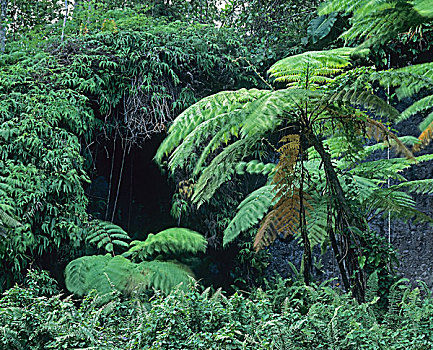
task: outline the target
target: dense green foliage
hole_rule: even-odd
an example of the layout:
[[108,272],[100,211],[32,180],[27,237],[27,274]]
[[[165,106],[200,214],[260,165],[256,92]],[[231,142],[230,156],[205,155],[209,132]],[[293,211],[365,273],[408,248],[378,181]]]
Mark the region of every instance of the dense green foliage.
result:
[[[230,29],[219,30],[209,25],[188,24],[184,22],[170,22],[164,18],[152,18],[143,7],[118,9],[114,3],[112,7],[97,6],[75,10],[73,18],[67,22],[64,42],[60,42],[58,36],[49,34],[55,27],[43,26],[44,16],[34,29],[49,36],[45,41],[31,42],[16,29],[12,29],[5,54],[0,55],[0,134],[1,140],[0,161],[2,222],[6,226],[8,238],[0,243],[0,258],[2,269],[0,280],[1,289],[10,286],[14,280],[18,280],[29,262],[56,252],[61,265],[75,256],[83,254],[83,243],[97,241],[104,232],[94,227],[86,211],[88,200],[84,193],[89,174],[108,139],[119,137],[124,156],[132,145],[141,145],[143,140],[164,129],[176,113],[207,93],[247,82],[250,78],[247,72],[242,74],[234,58],[244,55],[244,49]],[[119,185],[111,184],[114,195],[107,199],[104,219],[112,221],[115,216]],[[113,248],[107,236],[97,244]],[[16,36],[21,41],[12,41]]]
[[[433,223],[433,218],[418,208],[417,197],[433,195],[433,179],[407,179],[404,172],[433,162],[433,155],[424,149],[433,140],[432,0],[227,1],[141,0],[0,1],[0,293],[0,349],[429,349],[433,347],[433,294],[423,282],[400,280],[393,270],[398,258],[391,244],[372,230],[380,216],[390,222]],[[276,251],[268,246],[282,239],[302,248],[301,263],[287,261],[294,279],[277,279],[268,264]],[[159,146],[154,159],[162,171],[167,197],[173,194],[170,220],[158,200],[137,195],[158,184],[145,158]],[[331,249],[341,277],[321,284],[314,280],[314,267],[321,269],[317,251]],[[419,137],[398,135],[392,125],[415,118],[422,119]],[[140,201],[160,212],[151,229],[140,215]],[[47,274],[31,268],[48,268],[64,290]]]
[[83,158],[81,154],[80,136],[88,132],[93,120],[93,112],[86,106],[87,98],[77,92],[66,87],[56,73],[55,60],[42,52],[32,58],[18,52],[12,55],[1,57],[0,84],[0,170],[3,194],[1,198],[2,210],[16,218],[23,224],[7,231],[7,239],[0,242],[1,271],[0,284],[4,286],[25,267],[28,261],[27,255],[40,255],[55,248],[68,250],[76,248],[83,237],[83,223],[87,216],[85,211],[87,202],[82,183],[90,181],[83,168]]
[[247,297],[240,294],[226,296],[222,291],[212,292],[193,285],[185,291],[176,290],[167,296],[157,295],[148,304],[137,300],[122,301],[117,299],[101,308],[95,293],[86,297],[77,308],[70,299],[62,299],[46,275],[32,272],[26,287],[13,287],[0,300],[0,343],[4,349],[67,349],[92,347],[107,349],[199,349],[379,349],[430,349],[432,345],[433,328],[431,322],[433,315],[433,302],[431,293],[422,286],[412,290],[402,281],[392,286],[389,308],[378,314],[376,293],[378,284],[373,277],[369,283],[368,303],[360,305],[348,296],[326,285],[308,287],[300,283],[281,281],[265,291],[259,290]]

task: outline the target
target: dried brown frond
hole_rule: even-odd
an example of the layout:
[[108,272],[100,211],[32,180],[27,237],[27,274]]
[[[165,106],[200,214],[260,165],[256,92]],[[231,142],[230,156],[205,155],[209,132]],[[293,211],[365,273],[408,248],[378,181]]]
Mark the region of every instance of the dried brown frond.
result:
[[306,201],[307,195],[300,193],[300,189],[293,184],[295,168],[299,154],[301,145],[300,143],[301,139],[299,135],[293,134],[284,136],[280,141],[283,145],[279,148],[280,157],[273,180],[274,188],[276,194],[274,198],[276,202],[272,211],[264,218],[255,238],[254,246],[257,251],[270,244],[279,236],[285,237],[295,234],[298,230],[300,224],[301,218],[300,214],[301,210],[301,199],[304,203],[304,208],[311,207]]
[[418,138],[420,142],[420,143],[415,144],[412,149],[413,149],[414,152],[418,152],[419,151],[430,143],[433,139],[433,121],[420,135]]
[[366,126],[367,134],[369,138],[374,138],[377,142],[382,141],[386,142],[389,146],[395,150],[397,154],[402,154],[408,159],[416,160],[413,154],[402,142],[402,141],[383,124],[380,122],[374,120],[367,117],[366,120]]

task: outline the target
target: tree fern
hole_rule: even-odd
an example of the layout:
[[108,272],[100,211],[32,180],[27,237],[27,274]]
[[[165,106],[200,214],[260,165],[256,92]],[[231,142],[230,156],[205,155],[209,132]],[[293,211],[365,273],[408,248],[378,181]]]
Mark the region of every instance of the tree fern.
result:
[[[279,236],[300,235],[304,246],[304,257],[311,256],[310,241],[314,244],[321,242],[327,234],[328,224],[338,227],[338,232],[346,236],[340,241],[348,241],[350,253],[343,257],[343,273],[346,278],[346,288],[351,288],[347,280],[363,273],[357,260],[352,258],[361,243],[351,241],[363,238],[346,235],[344,227],[357,227],[361,229],[367,225],[365,219],[356,214],[346,196],[355,192],[343,184],[355,176],[361,177],[373,168],[374,164],[362,166],[361,159],[367,152],[354,156],[362,147],[366,135],[392,146],[413,161],[413,155],[401,141],[383,124],[369,117],[364,108],[391,119],[398,118],[398,112],[372,93],[373,89],[368,79],[360,78],[357,70],[344,72],[357,51],[352,48],[312,52],[293,56],[276,63],[269,71],[275,80],[288,83],[288,88],[268,91],[250,90],[229,91],[203,99],[179,116],[174,123],[155,158],[160,164],[165,156],[169,157],[168,167],[172,172],[181,167],[196,179],[192,201],[199,206],[210,200],[223,183],[248,170],[248,162],[265,139],[274,152],[276,147],[269,141],[275,138],[278,126],[283,135],[279,161],[274,171],[268,173],[274,186],[273,207],[262,220],[254,244],[256,249],[260,249],[271,243]],[[225,245],[259,220],[271,199],[257,204],[251,195],[239,207],[237,216],[226,228],[224,241]],[[359,145],[340,154],[339,159],[332,159],[325,147],[324,137],[341,136],[349,143],[355,140]],[[394,172],[409,166],[409,159],[383,165],[383,175],[371,183],[376,187],[382,180],[387,166],[392,165]],[[318,158],[311,161],[306,158],[308,146],[312,146]],[[305,262],[304,278],[307,282],[311,259],[307,258]],[[372,192],[368,186],[363,186],[364,198],[369,198]],[[364,281],[365,277],[359,276],[352,281],[363,291],[358,281]],[[335,199],[329,203],[321,199],[325,194]],[[255,171],[263,173],[260,164]],[[334,239],[333,249],[339,243]],[[353,200],[361,203],[354,195]]]
[[[205,251],[207,242],[203,236],[196,232],[183,228],[170,228],[155,235],[150,234],[145,241],[132,241],[130,250],[121,256],[101,255],[81,257],[70,262],[65,269],[65,281],[67,289],[78,295],[85,295],[95,288],[100,295],[108,294],[114,290],[127,294],[153,288],[167,292],[173,287],[181,283],[187,284],[193,274],[188,267],[178,262],[157,260],[147,261],[142,260],[150,259],[156,255],[165,255],[178,256],[184,254],[193,254]],[[129,258],[140,260],[140,263],[133,262]],[[116,226],[116,232],[120,229]]]
[[207,242],[203,235],[189,229],[176,227],[167,229],[156,234],[149,234],[145,241],[135,241],[131,242],[131,247],[125,255],[141,260],[149,259],[153,256],[161,254],[165,254],[180,255],[185,253],[194,254],[205,251],[206,249]]
[[224,232],[223,244],[226,245],[231,242],[242,233],[253,227],[264,217],[273,203],[274,191],[274,185],[266,185],[250,193],[238,206],[236,214],[227,227]]

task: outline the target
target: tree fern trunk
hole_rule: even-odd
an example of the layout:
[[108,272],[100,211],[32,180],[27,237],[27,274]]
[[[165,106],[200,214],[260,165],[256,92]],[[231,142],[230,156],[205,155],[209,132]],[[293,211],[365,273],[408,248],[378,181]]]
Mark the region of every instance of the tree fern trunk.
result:
[[[343,216],[341,219],[344,227],[348,228],[353,227],[362,228],[364,225],[353,213],[347,201],[331,160],[331,158],[324,148],[323,144],[311,130],[307,135],[309,142],[319,154],[323,163],[327,181],[332,193],[336,196],[336,203]],[[343,231],[344,238],[347,240],[347,254],[343,254],[342,258],[338,259],[343,265],[343,260],[346,265],[347,269],[340,270],[343,280],[348,273],[352,283],[351,288],[354,297],[360,302],[364,302],[365,288],[365,276],[364,272],[360,267],[357,259],[358,255],[354,250],[351,243],[356,243],[355,238],[351,239],[351,235]],[[334,246],[333,245],[334,252],[341,256],[337,249],[336,253]]]
[[304,248],[303,259],[303,271],[304,281],[306,285],[309,285],[310,279],[310,274],[312,262],[311,253],[311,246],[310,241],[308,235],[306,221],[303,191],[304,177],[303,150],[301,141],[300,157],[301,171],[300,192],[299,190],[300,196],[300,217],[301,235]]

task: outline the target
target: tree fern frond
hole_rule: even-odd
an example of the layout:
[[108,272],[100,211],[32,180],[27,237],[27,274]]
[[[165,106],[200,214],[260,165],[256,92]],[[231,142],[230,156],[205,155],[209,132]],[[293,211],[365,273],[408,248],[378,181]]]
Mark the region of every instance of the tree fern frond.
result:
[[249,135],[253,136],[264,135],[268,132],[274,130],[281,122],[281,116],[288,116],[287,112],[295,107],[300,105],[308,99],[318,98],[320,97],[318,93],[313,91],[301,88],[296,88],[294,89],[283,89],[275,91],[268,95],[266,95],[248,104],[242,111],[244,118],[244,124],[241,130],[241,135],[245,136]]
[[239,162],[235,167],[236,174],[243,175],[246,173],[253,174],[257,174],[268,175],[272,173],[275,169],[275,164],[271,163],[264,163],[257,160],[253,160],[249,162]]
[[65,273],[65,281],[67,289],[73,293],[82,296],[94,289],[96,289],[100,295],[112,292],[114,288],[124,293],[129,288],[131,279],[140,280],[144,283],[144,277],[137,268],[136,264],[121,256],[117,256],[113,257],[108,254],[105,255],[86,256],[73,260],[66,266]]
[[363,206],[369,211],[373,213],[379,213],[383,212],[384,216],[390,214],[392,218],[406,220],[413,219],[415,223],[426,222],[433,223],[433,218],[418,210],[415,208],[416,203],[410,195],[404,192],[398,191],[394,188],[377,188],[373,191],[372,195],[363,202]]
[[[389,1],[375,0],[357,0],[353,1],[343,0],[330,0],[319,6],[319,15],[325,15],[336,11],[352,15],[351,21],[352,27],[341,35],[344,40],[366,39],[365,44],[370,45],[371,44],[384,43],[388,40],[395,37],[400,33],[406,32],[410,29],[426,21],[426,18],[421,16],[421,13],[416,10],[410,1],[402,0]],[[429,0],[418,0],[421,2]]]
[[410,195],[403,192],[392,190],[387,189],[389,188],[376,188],[371,194],[371,195],[362,202],[363,206],[370,212],[374,212],[378,211],[387,213],[391,213],[395,216],[398,216],[398,214],[402,214],[409,209],[415,209],[415,202]]
[[433,18],[433,4],[431,0],[414,0],[414,8],[421,16],[429,18]]
[[397,185],[390,186],[389,189],[392,190],[398,190],[403,189],[408,192],[410,193],[421,194],[432,194],[433,192],[433,179],[424,179],[422,180],[416,180],[403,182]]
[[130,239],[129,235],[119,226],[110,222],[99,220],[93,220],[90,225],[86,239],[89,243],[94,244],[99,248],[103,249],[109,253],[114,254],[114,250],[115,246],[127,248],[129,246],[128,242]]
[[416,114],[422,111],[428,110],[432,108],[433,108],[433,95],[429,95],[415,102],[405,110],[401,113],[400,118],[398,118],[397,122],[400,122],[407,119]]
[[163,157],[169,154],[184,141],[189,134],[202,123],[222,114],[241,109],[245,104],[259,98],[264,95],[270,92],[254,89],[249,90],[245,89],[241,89],[236,91],[225,91],[206,97],[188,108],[177,117],[169,129],[168,134],[158,149],[155,159],[158,164],[161,164]]
[[[389,178],[401,181],[406,181],[406,179],[401,175],[399,173],[413,165],[413,161],[403,158],[394,158],[390,159],[382,159],[374,161],[364,162],[359,164],[348,172],[353,175],[357,175],[373,181],[377,180],[377,183],[384,183]],[[425,155],[423,156],[419,156],[415,158],[417,164],[427,161],[433,160],[433,155]]]
[[382,86],[388,86],[397,87],[396,92],[398,98],[401,99],[412,96],[425,88],[429,89],[433,88],[433,62],[427,62],[429,63],[418,64],[395,69],[391,69],[386,71],[376,72],[371,76],[372,80],[378,80]]
[[384,116],[391,120],[395,119],[399,116],[399,112],[395,108],[379,97],[368,91],[358,89],[354,89],[344,90],[344,89],[331,96],[330,101],[340,101],[352,104],[353,105],[359,105],[366,109],[374,112],[378,116]]
[[182,283],[181,288],[186,288],[193,277],[192,271],[186,266],[174,261],[164,261],[155,260],[148,262],[143,262],[138,265],[140,269],[145,276],[145,283],[148,288],[153,288],[157,290],[160,290],[167,294],[175,287]]
[[[257,251],[270,244],[280,235],[285,237],[296,234],[300,220],[301,196],[300,190],[295,186],[293,181],[295,166],[297,163],[301,145],[301,139],[299,135],[295,134],[291,134],[283,137],[279,142],[283,144],[278,150],[280,157],[272,181],[275,193],[273,200],[276,202],[272,211],[267,214],[260,227],[256,235],[254,243],[254,247]],[[304,207],[308,205],[305,199],[306,194],[302,193]]]
[[[369,125],[368,134],[370,137],[374,137],[378,141],[387,141],[391,148],[392,146],[397,153],[398,154],[403,154],[406,158],[411,160],[415,160],[413,153],[409,150],[401,140],[384,125],[380,122],[374,120],[370,118],[366,117],[366,123]],[[388,140],[392,140],[392,143],[388,142]]]
[[200,206],[211,198],[217,189],[225,182],[231,178],[235,171],[232,164],[236,164],[250,154],[257,141],[255,137],[240,139],[226,147],[221,153],[217,155],[203,172],[197,181],[194,190],[192,201]]
[[224,232],[223,244],[224,246],[231,242],[243,232],[251,228],[261,220],[272,205],[274,196],[273,185],[266,185],[252,192],[241,202],[237,208],[237,212]]
[[[289,236],[294,236],[298,231],[300,220],[300,201],[299,190],[296,189],[293,194],[282,197],[275,205],[273,210],[265,217],[256,235],[254,243],[254,248],[258,251],[274,242],[277,237],[281,236],[285,238]],[[309,206],[306,200],[304,200],[304,205]]]
[[354,48],[339,48],[337,49],[318,51],[312,51],[288,57],[275,63],[268,71],[273,78],[278,81],[290,83],[304,80],[306,79],[301,77],[306,75],[308,69],[308,76],[310,81],[315,81],[319,83],[327,81],[326,77],[334,75],[341,72],[346,67],[350,65],[352,56],[356,54],[363,55],[368,51],[361,51]]
[[194,254],[200,252],[204,252],[206,249],[207,242],[203,235],[191,230],[184,228],[176,227],[164,230],[156,234],[149,234],[145,241],[135,241],[131,242],[131,248],[125,254],[125,256],[131,256],[142,260],[147,259],[158,254],[179,254],[190,253]]

